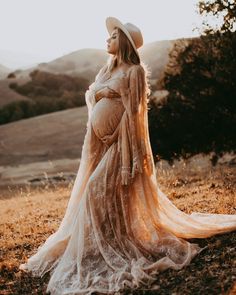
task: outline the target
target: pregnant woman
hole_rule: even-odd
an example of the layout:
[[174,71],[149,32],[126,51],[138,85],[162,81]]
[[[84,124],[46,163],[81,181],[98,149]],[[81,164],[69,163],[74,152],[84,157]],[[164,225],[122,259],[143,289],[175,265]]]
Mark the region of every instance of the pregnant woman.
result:
[[186,214],[176,208],[158,186],[148,131],[147,104],[150,92],[145,65],[141,62],[137,49],[143,45],[142,34],[138,27],[130,23],[123,24],[115,17],[107,17],[106,24],[109,34],[107,50],[112,56],[101,69],[87,91],[85,96],[88,109],[87,129],[82,150],[81,161],[64,217],[57,231],[49,237],[26,262],[19,267],[24,271],[31,271],[33,276],[41,276],[50,270],[51,277],[46,290],[52,294],[58,295],[67,294],[121,294],[124,289],[134,289],[144,285],[151,289],[153,282],[157,279],[158,273],[168,268],[178,270],[189,264],[193,258],[202,250],[197,244],[188,242],[189,238],[201,238],[236,230],[236,215],[207,214],[199,213]]

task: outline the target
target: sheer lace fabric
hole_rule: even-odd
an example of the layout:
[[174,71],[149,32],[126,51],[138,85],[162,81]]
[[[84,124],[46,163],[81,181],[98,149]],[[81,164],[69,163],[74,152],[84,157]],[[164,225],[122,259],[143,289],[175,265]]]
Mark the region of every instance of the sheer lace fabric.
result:
[[[177,209],[160,189],[157,183],[148,130],[147,107],[147,83],[144,70],[142,65],[134,65],[126,72],[122,72],[114,78],[108,78],[105,66],[101,69],[86,93],[86,101],[88,109],[88,116],[87,129],[82,150],[81,161],[64,217],[57,231],[49,237],[25,263],[20,265],[20,270],[31,271],[34,276],[41,276],[50,270],[51,277],[46,290],[54,294],[91,294],[95,292],[107,294],[121,294],[126,287],[134,289],[142,285],[150,286],[156,279],[159,272],[168,268],[179,269],[189,264],[194,256],[200,252],[201,248],[196,244],[190,243],[186,239],[209,237],[216,234],[236,230],[236,215],[226,215],[194,213],[189,215]],[[121,96],[113,99],[103,98],[97,103],[95,99],[95,92],[104,86],[108,86],[118,92]]]

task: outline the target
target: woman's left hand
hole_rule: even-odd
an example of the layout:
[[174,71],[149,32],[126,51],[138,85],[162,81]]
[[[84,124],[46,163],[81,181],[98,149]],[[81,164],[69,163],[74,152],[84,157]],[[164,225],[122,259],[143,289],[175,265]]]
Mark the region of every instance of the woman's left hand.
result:
[[98,101],[102,98],[104,97],[109,98],[120,97],[120,94],[116,92],[116,91],[111,88],[107,86],[105,86],[105,87],[97,91],[95,95],[96,101]]
[[119,132],[119,124],[118,126],[114,132],[112,132],[114,133],[110,135],[106,135],[101,138],[102,142],[105,144],[109,147],[113,142],[117,140]]

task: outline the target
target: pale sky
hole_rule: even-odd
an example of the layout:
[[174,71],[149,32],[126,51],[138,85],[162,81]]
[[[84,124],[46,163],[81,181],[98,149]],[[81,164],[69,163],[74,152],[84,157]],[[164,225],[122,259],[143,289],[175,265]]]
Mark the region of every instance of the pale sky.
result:
[[98,48],[106,50],[106,40],[109,36],[105,25],[105,18],[112,15],[124,23],[129,22],[138,26],[142,32],[144,40],[144,44],[159,40],[174,39],[181,37],[199,36],[197,31],[193,32],[194,27],[201,25],[201,19],[196,10],[196,6],[197,0],[116,0],[43,0],[0,0],[0,34],[1,38],[0,47],[0,62],[7,66],[10,66],[10,57],[5,58],[5,64],[3,61],[5,51],[17,53],[22,57],[22,62],[26,63],[27,55],[29,63],[38,62],[46,62],[61,56],[83,48]]

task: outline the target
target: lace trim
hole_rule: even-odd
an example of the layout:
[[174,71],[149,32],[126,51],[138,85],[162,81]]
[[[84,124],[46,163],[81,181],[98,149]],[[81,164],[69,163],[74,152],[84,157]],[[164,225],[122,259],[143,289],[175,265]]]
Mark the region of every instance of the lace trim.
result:
[[121,169],[121,179],[122,185],[128,185],[130,182],[131,176],[131,172],[130,174],[131,167],[129,166],[122,166]]

